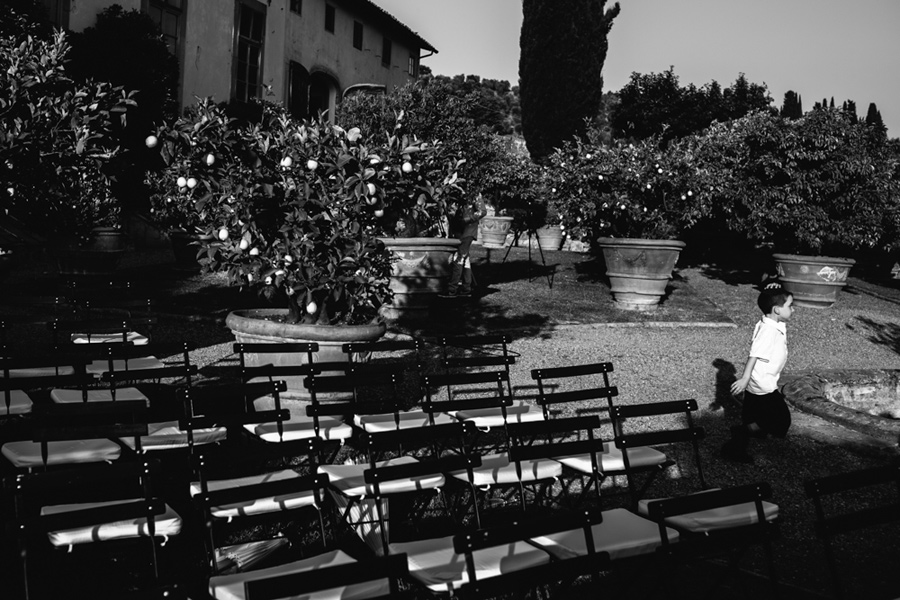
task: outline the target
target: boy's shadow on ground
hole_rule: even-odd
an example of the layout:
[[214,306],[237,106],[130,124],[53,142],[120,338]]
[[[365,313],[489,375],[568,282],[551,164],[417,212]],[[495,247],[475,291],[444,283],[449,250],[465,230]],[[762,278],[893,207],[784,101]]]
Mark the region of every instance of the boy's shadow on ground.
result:
[[712,410],[740,410],[740,405],[731,393],[731,386],[736,380],[736,369],[733,363],[717,357],[712,364],[716,369],[715,397],[709,408]]

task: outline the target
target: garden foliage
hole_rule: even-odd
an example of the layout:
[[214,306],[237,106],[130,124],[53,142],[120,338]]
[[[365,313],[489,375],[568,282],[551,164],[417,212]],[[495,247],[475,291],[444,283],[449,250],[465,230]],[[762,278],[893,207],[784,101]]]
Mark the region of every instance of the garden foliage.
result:
[[86,241],[93,227],[119,225],[120,207],[111,190],[113,173],[110,164],[121,150],[112,132],[115,126],[124,120],[126,110],[135,104],[128,93],[107,83],[91,81],[76,83],[66,74],[65,61],[70,48],[65,33],[60,31],[47,38],[31,36],[24,27],[21,32],[0,38],[0,187],[3,191],[3,210],[54,242],[65,244]]
[[458,160],[447,154],[439,143],[421,141],[402,134],[404,114],[399,114],[385,136],[364,135],[358,127],[346,128],[330,124],[324,118],[304,122],[292,119],[281,105],[264,103],[259,120],[240,122],[228,117],[223,108],[204,99],[173,125],[161,127],[156,134],[162,166],[148,175],[147,182],[153,189],[155,215],[169,226],[182,219],[213,239],[205,244],[201,263],[207,271],[224,272],[236,284],[258,288],[265,297],[284,299],[290,311],[289,321],[325,325],[368,323],[377,318],[380,307],[390,301],[391,256],[379,236],[392,235],[402,223],[436,223],[459,190]]

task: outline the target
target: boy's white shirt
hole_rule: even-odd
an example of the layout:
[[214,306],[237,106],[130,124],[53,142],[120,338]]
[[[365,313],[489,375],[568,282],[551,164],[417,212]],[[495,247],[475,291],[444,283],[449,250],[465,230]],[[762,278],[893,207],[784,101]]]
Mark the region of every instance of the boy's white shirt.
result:
[[750,380],[747,387],[748,392],[759,395],[768,394],[778,389],[779,376],[785,365],[787,357],[786,326],[784,322],[779,322],[763,315],[754,330],[749,357],[757,359],[751,374]]

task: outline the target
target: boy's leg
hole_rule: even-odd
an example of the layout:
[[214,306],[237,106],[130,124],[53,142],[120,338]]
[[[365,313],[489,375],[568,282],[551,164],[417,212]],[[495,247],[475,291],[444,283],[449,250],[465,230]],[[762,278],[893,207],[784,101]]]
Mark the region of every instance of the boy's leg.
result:
[[458,293],[458,287],[462,276],[463,270],[462,264],[454,257],[451,261],[451,273],[446,292],[440,296],[456,297]]
[[791,415],[788,407],[781,392],[777,390],[773,392],[759,397],[759,403],[760,409],[757,418],[757,422],[761,431],[774,437],[784,438],[791,424]]
[[470,296],[472,292],[473,277],[469,258],[467,255],[462,265],[461,279],[461,283],[459,291],[459,296]]

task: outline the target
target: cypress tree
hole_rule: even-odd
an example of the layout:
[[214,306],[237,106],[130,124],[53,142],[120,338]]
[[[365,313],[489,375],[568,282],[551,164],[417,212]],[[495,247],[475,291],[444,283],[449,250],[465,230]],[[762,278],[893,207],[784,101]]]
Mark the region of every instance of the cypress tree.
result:
[[784,118],[789,119],[796,119],[802,117],[802,110],[798,96],[794,91],[790,90],[785,93],[782,107],[779,114]]
[[885,135],[887,130],[885,125],[875,103],[873,102],[869,105],[865,121],[866,125]]
[[523,0],[523,22],[520,37],[520,54],[519,69],[523,135],[532,157],[537,160],[550,154],[562,141],[584,131],[584,118],[592,118],[598,114],[602,97],[602,70],[608,47],[607,36],[620,9],[619,2],[605,10],[606,0],[571,0],[565,3],[554,0]]

